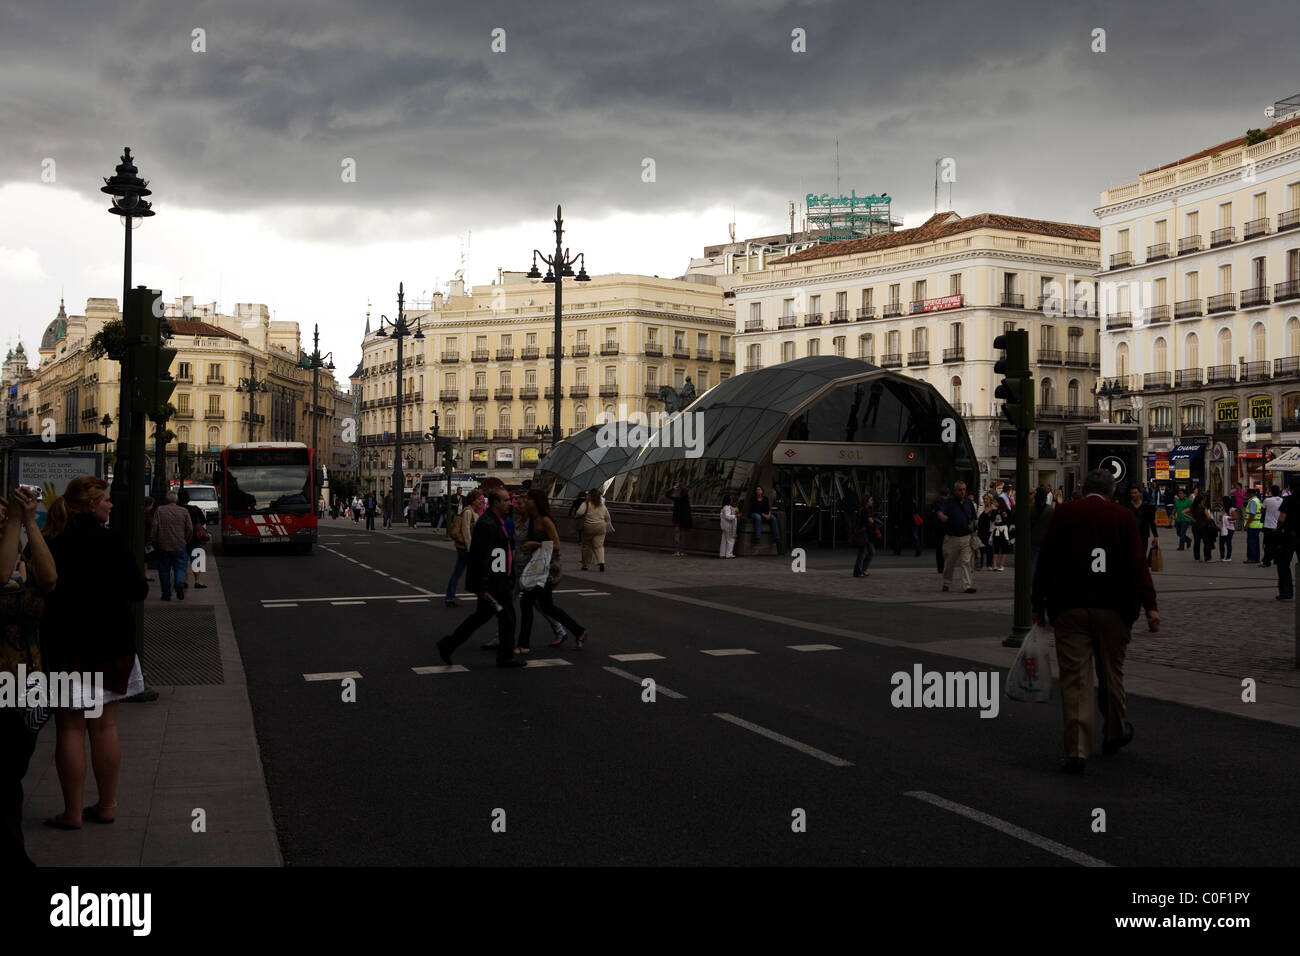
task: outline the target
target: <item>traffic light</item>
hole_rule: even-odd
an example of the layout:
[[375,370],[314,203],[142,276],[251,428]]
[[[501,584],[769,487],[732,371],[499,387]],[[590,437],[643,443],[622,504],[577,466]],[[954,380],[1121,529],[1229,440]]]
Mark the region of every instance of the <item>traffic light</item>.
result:
[[995,389],[994,397],[1004,401],[1002,412],[1007,421],[1021,431],[1027,432],[1034,429],[1035,423],[1033,384],[1028,362],[1029,348],[1027,331],[1007,331],[993,340],[994,347],[1005,351],[1005,357],[997,361],[994,367],[994,372],[1005,376],[1001,384]]
[[124,319],[128,345],[132,349],[133,363],[132,402],[134,411],[149,417],[159,417],[175,389],[176,383],[168,370],[178,351],[165,345],[162,333],[165,321],[154,313],[154,303],[161,298],[161,292],[140,286],[128,293]]
[[457,459],[449,444],[444,450],[443,467],[445,471],[454,471],[457,466]]

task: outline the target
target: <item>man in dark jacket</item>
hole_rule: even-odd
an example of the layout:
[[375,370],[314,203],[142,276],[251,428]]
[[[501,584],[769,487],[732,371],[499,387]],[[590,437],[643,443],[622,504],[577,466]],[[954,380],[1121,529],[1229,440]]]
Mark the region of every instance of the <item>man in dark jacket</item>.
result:
[[1064,719],[1065,760],[1061,768],[1071,774],[1083,774],[1092,748],[1094,711],[1091,691],[1094,647],[1099,684],[1098,703],[1103,713],[1103,754],[1114,754],[1133,739],[1133,726],[1125,720],[1125,693],[1122,668],[1131,630],[1141,608],[1145,608],[1149,631],[1158,631],[1159,619],[1154,588],[1132,512],[1110,501],[1114,491],[1114,477],[1108,470],[1090,471],[1084,481],[1082,498],[1056,508],[1041,549],[1033,580],[1031,603],[1033,621],[1040,624],[1049,619],[1055,634],[1060,671],[1060,686]]
[[1130,501],[1127,507],[1134,516],[1142,543],[1143,553],[1147,553],[1149,539],[1158,541],[1157,527],[1155,523],[1155,504],[1145,500],[1143,493],[1138,486],[1134,485],[1130,491]]
[[455,631],[437,642],[439,655],[445,664],[451,665],[451,654],[468,639],[475,630],[495,615],[498,619],[497,667],[523,667],[527,662],[514,655],[516,618],[513,602],[512,566],[514,547],[505,525],[505,519],[510,507],[510,495],[503,487],[489,491],[489,507],[474,523],[470,545],[466,580],[468,588],[478,596],[475,612],[457,627]]
[[363,504],[365,514],[367,530],[374,530],[374,521],[377,505],[376,499],[374,493],[368,493]]

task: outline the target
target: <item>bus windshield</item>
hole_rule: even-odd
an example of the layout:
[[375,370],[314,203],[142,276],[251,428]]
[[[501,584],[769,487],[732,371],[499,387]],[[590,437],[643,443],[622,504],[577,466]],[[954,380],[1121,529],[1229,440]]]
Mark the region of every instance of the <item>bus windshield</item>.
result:
[[312,513],[311,494],[311,478],[306,451],[293,449],[232,450],[228,455],[226,470],[227,512],[236,516],[258,513],[307,514]]

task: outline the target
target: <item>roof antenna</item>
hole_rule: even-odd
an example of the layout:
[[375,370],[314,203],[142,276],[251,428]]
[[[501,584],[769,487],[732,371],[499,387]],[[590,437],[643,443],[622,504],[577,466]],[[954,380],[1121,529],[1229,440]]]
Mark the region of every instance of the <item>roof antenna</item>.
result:
[[941,160],[936,158],[935,163],[934,196],[934,214],[937,215],[938,201],[939,171]]
[[839,195],[841,190],[840,183],[840,170],[839,147],[838,137],[835,141],[836,157],[836,194]]

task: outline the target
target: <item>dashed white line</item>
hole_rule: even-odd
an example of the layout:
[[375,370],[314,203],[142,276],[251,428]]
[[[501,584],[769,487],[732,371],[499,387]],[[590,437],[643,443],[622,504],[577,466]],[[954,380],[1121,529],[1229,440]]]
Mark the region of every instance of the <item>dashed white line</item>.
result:
[[714,716],[804,753],[814,758],[838,767],[853,766],[852,763],[793,739],[727,713],[715,713]]
[[361,562],[357,562],[360,567],[370,570],[375,570],[370,566]]
[[428,604],[430,599],[422,597],[420,598],[404,598],[398,599],[397,603],[405,604],[420,603]]
[[662,656],[654,653],[645,652],[643,653],[617,654],[611,654],[609,658],[622,662],[646,661],[655,660],[662,660],[667,659]]
[[[635,682],[641,684],[645,679],[616,667],[606,666],[603,669],[611,673]],[[673,699],[685,699],[685,695],[676,692],[656,682],[655,688],[657,693]]]
[[299,606],[295,601],[290,603],[265,603],[263,607],[270,608],[295,608]]
[[754,655],[758,653],[752,650],[741,648],[731,648],[727,649],[705,649],[700,652],[712,656],[733,656]]
[[554,666],[570,666],[572,662],[566,660],[555,658],[533,659],[529,658],[527,664],[527,668]]
[[356,671],[346,671],[342,672],[335,672],[303,674],[305,681],[327,681],[340,680],[348,678],[358,679],[362,678],[362,674]]
[[413,672],[420,675],[439,674],[468,672],[468,669],[462,665],[435,665],[429,666],[411,667]]
[[1111,864],[1069,847],[1001,819],[924,791],[909,791],[904,794],[968,818],[1083,866],[1098,867],[1109,867]]
[[342,606],[363,605],[367,603],[362,600],[331,600],[330,603],[333,606]]
[[836,650],[843,649],[835,645],[825,644],[805,644],[803,645],[788,645],[788,649],[804,652],[810,652]]
[[609,596],[611,592],[595,591],[591,591],[589,592],[579,592],[579,596],[582,597]]
[[408,582],[404,580],[395,577],[391,577],[395,584],[396,583],[407,586],[414,586]]

